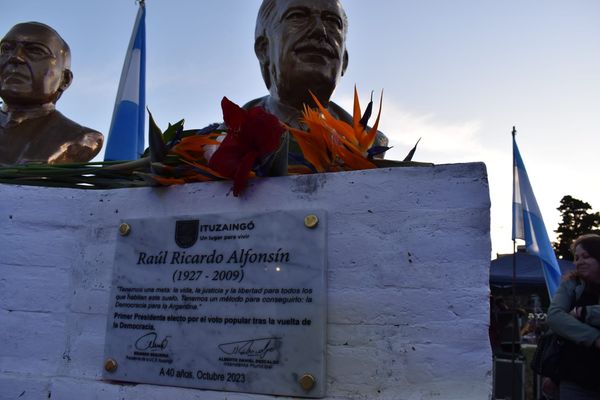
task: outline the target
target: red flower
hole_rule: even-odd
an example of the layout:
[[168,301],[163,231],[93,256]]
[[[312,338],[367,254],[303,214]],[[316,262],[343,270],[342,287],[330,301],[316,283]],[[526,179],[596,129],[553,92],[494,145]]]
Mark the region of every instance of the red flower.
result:
[[217,172],[226,177],[234,180],[233,193],[237,197],[245,188],[253,167],[258,160],[276,151],[280,144],[280,140],[285,128],[276,117],[268,113],[262,107],[255,107],[248,110],[243,109],[224,97],[221,103],[224,121],[228,128],[227,135],[210,160],[208,166]]

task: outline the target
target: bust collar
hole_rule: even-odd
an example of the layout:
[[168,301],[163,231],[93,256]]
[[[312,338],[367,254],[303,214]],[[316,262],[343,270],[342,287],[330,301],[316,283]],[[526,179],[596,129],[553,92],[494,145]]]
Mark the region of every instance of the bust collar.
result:
[[9,107],[6,103],[2,103],[0,110],[0,126],[5,127],[16,126],[27,120],[33,119],[45,116],[49,114],[55,110],[55,103],[48,103],[32,108],[25,108]]
[[302,125],[300,121],[302,117],[302,115],[300,111],[283,103],[282,103],[271,96],[267,96],[264,103],[264,107],[266,111],[278,117],[280,121],[294,128],[302,129]]

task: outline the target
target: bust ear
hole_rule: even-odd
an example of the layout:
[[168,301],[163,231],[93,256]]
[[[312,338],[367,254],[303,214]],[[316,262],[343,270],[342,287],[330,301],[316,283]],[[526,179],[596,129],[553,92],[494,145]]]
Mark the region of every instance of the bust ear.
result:
[[349,56],[347,50],[345,50],[344,53],[343,58],[342,71],[341,75],[343,76],[347,68],[349,60]]
[[58,90],[62,91],[66,90],[71,84],[73,79],[73,74],[71,70],[70,69],[66,69],[63,71],[61,84]]
[[259,36],[255,41],[254,47],[255,53],[258,59],[261,63],[265,62],[268,58],[267,51],[268,53],[268,39],[264,36]]
[[254,46],[255,53],[258,59],[260,64],[261,72],[264,81],[268,89],[270,89],[271,83],[270,73],[269,71],[270,61],[268,52],[269,40],[263,35],[256,38]]
[[60,85],[56,93],[52,102],[56,104],[56,103],[62,95],[63,92],[71,85],[73,78],[73,74],[71,70],[67,69],[65,69],[62,74],[62,77]]

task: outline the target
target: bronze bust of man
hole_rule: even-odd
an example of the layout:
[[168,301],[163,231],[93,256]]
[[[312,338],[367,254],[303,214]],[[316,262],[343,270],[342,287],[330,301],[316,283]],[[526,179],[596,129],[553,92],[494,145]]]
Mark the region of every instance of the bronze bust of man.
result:
[[0,165],[20,164],[30,162],[59,163],[88,162],[102,149],[103,134],[73,122],[55,109],[55,105],[60,96],[71,84],[73,77],[70,67],[70,50],[68,45],[56,31],[47,25],[36,22],[28,22],[15,25],[0,41],[0,96],[3,102],[0,112]]
[[[276,116],[283,122],[295,128],[302,128],[300,121],[304,104],[315,106],[308,90],[313,92],[319,100],[333,116],[351,124],[352,117],[339,106],[330,100],[337,83],[346,70],[348,63],[348,54],[345,43],[348,25],[346,14],[339,0],[263,0],[257,17],[254,49],[260,64],[262,75],[270,94],[247,103],[244,108],[260,106]],[[387,146],[387,138],[378,131],[377,142],[379,146]]]

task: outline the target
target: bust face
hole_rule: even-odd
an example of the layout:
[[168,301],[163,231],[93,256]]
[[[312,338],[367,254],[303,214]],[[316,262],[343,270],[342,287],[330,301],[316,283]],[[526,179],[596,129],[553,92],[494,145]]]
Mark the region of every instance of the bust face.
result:
[[270,63],[270,74],[272,83],[271,92],[285,101],[286,97],[307,97],[309,88],[312,92],[326,91],[330,95],[344,71],[347,63],[347,55],[345,46],[346,32],[345,14],[338,0],[277,0],[271,27],[267,28],[268,36],[268,56]]
[[68,68],[68,60],[69,56],[60,38],[55,33],[41,25],[25,23],[14,26],[4,37],[0,42],[0,96],[7,104],[26,105],[39,105],[55,101],[59,89],[65,90],[70,83],[70,78],[65,78],[65,72]]

